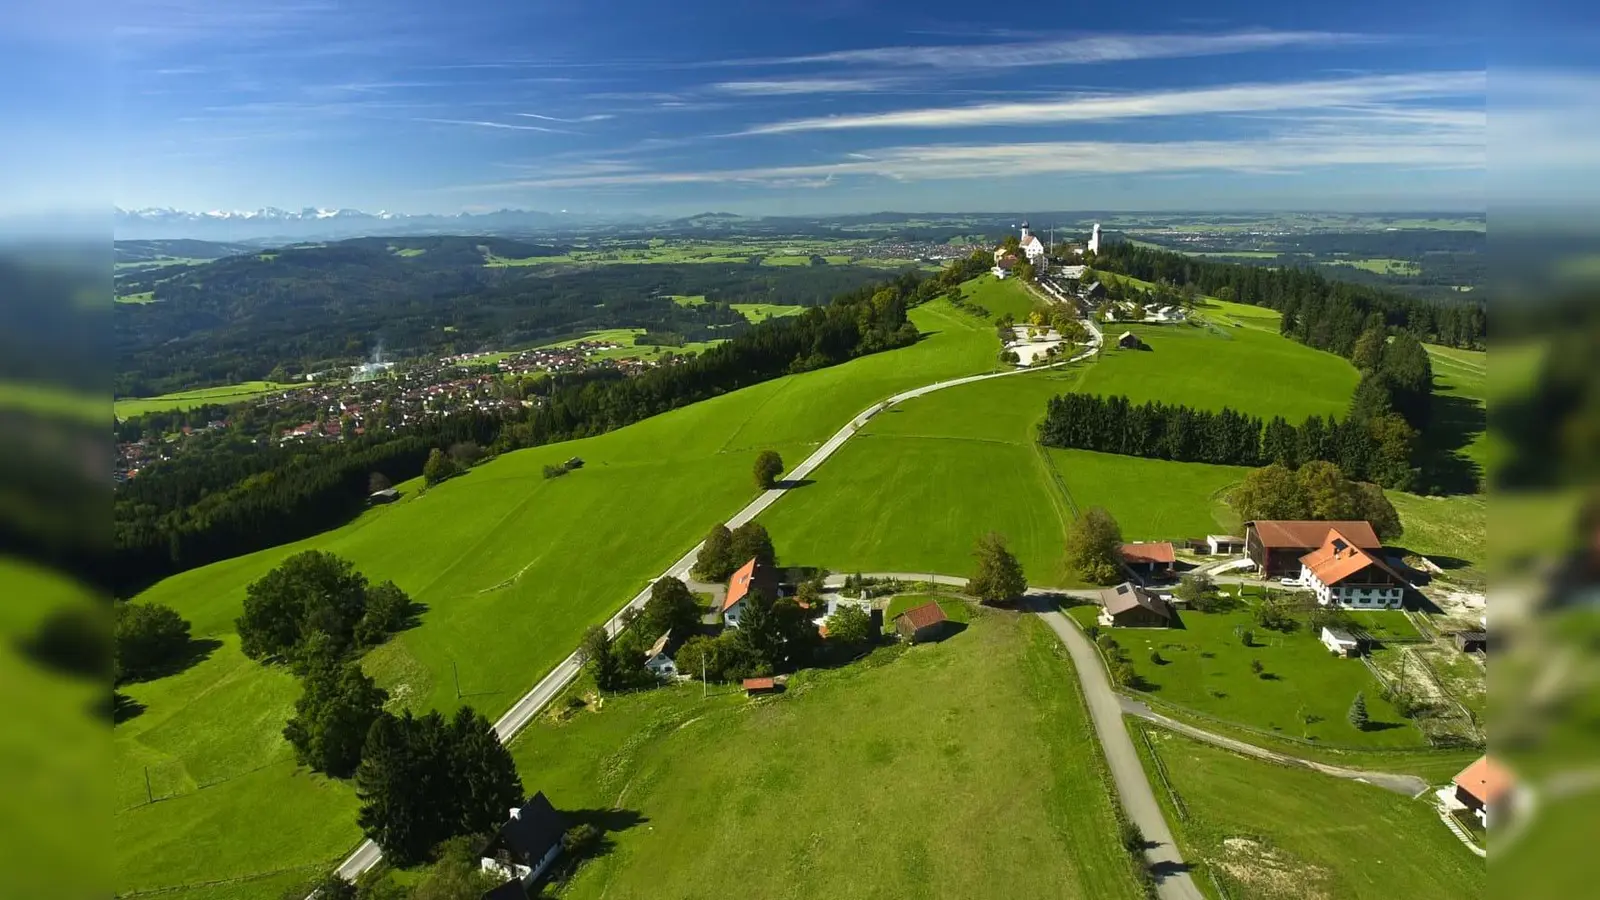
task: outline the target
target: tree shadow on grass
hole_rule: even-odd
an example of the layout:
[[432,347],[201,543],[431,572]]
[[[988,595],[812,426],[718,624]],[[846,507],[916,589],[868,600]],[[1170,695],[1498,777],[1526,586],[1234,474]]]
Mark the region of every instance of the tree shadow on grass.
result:
[[812,479],[806,478],[790,480],[781,480],[776,483],[776,487],[786,490],[793,490],[810,486],[816,482]]
[[127,695],[114,691],[112,696],[111,713],[113,724],[121,724],[137,717],[147,709],[146,705]]
[[218,649],[222,646],[222,641],[211,638],[191,638],[182,651],[160,665],[132,673],[123,679],[124,684],[155,680],[180,673],[206,660]]
[[397,627],[392,633],[400,633],[420,626],[422,618],[430,609],[427,604],[412,600],[408,605]]
[[1363,730],[1367,732],[1380,732],[1404,728],[1407,723],[1403,722],[1383,722],[1375,721],[1369,721]]
[[1462,450],[1486,429],[1486,408],[1481,401],[1439,392],[1443,390],[1436,385],[1430,419],[1420,438],[1420,488],[1429,493],[1452,494],[1476,493],[1482,485],[1483,474],[1481,465],[1466,457]]

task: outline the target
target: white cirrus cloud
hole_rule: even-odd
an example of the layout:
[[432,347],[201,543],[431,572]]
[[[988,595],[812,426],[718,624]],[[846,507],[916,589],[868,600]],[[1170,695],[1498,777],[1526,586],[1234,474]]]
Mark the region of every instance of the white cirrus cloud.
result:
[[714,90],[723,93],[744,96],[773,96],[839,93],[873,92],[893,88],[902,82],[892,79],[814,78],[805,79],[761,80],[720,82],[710,86]]
[[412,121],[427,123],[475,127],[493,129],[527,131],[555,134],[572,134],[573,132],[544,126],[498,122],[486,120],[472,120],[441,118],[431,118],[415,117]]
[[516,113],[518,116],[559,123],[574,124],[597,122],[615,118],[614,114],[591,114],[573,118],[565,118],[533,113]]
[[1247,30],[1212,34],[1112,34],[1042,41],[981,44],[878,47],[765,59],[739,60],[732,64],[769,65],[794,64],[846,64],[964,70],[1077,65],[1154,59],[1198,57],[1324,46],[1328,47],[1378,43],[1389,40],[1386,36],[1320,31]]
[[1236,84],[1202,88],[1114,94],[1070,96],[1054,100],[993,103],[954,107],[941,107],[797,119],[754,126],[737,134],[754,135],[854,129],[893,128],[944,128],[1019,125],[1161,117],[1334,108],[1447,97],[1482,97],[1487,81],[1484,71],[1453,71],[1355,77],[1335,80]]

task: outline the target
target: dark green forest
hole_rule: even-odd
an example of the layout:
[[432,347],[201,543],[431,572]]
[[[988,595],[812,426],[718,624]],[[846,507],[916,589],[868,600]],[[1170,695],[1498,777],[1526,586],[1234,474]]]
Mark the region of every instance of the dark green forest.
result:
[[[161,266],[118,275],[118,294],[153,292],[155,303],[115,305],[116,396],[152,396],[190,388],[301,374],[384,355],[388,360],[525,346],[605,328],[642,327],[696,341],[733,336],[749,325],[728,303],[751,302],[821,305],[836,295],[884,277],[883,269],[863,266],[762,267],[759,263],[601,266],[484,266],[487,255],[516,259],[564,254],[570,248],[487,237],[428,237],[420,238],[367,238],[233,256],[202,266]],[[706,304],[680,307],[670,295],[705,295]]]

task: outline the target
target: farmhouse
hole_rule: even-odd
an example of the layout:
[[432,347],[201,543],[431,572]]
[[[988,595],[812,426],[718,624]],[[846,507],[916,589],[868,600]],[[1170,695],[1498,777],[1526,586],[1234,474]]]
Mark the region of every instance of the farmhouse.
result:
[[1509,771],[1485,754],[1453,778],[1455,801],[1475,814],[1487,829],[1490,824],[1496,807],[1509,797],[1515,786],[1514,780]]
[[1126,566],[1132,570],[1144,574],[1153,574],[1171,572],[1175,562],[1175,551],[1171,542],[1136,542],[1120,544],[1119,555]]
[[1301,558],[1301,580],[1316,593],[1318,603],[1324,606],[1398,608],[1403,603],[1405,580],[1385,562],[1357,546],[1337,529],[1330,529],[1322,546]]
[[1347,657],[1359,657],[1361,652],[1359,640],[1345,631],[1324,626],[1321,633],[1321,641],[1334,654]]
[[990,272],[997,278],[1002,280],[1009,275],[1018,262],[1016,256],[1002,249],[996,251],[996,261]]
[[1246,551],[1263,576],[1282,576],[1298,574],[1301,568],[1300,557],[1322,546],[1330,529],[1337,530],[1358,548],[1369,551],[1381,549],[1381,543],[1367,521],[1260,520],[1245,523],[1246,530],[1245,539]]
[[511,809],[508,820],[490,840],[481,853],[481,869],[505,880],[500,886],[484,894],[485,900],[499,900],[503,897],[526,896],[526,888],[545,871],[561,852],[561,839],[566,827],[562,816],[556,811],[542,792],[538,792],[520,807]]
[[676,677],[678,673],[671,652],[674,648],[673,634],[670,630],[661,635],[656,641],[645,653],[644,667],[657,677],[663,679],[670,679]]
[[776,572],[753,558],[735,572],[730,580],[721,612],[726,627],[738,627],[739,621],[746,606],[746,602],[751,593],[758,592],[773,600],[778,596],[778,584]]
[[948,618],[937,602],[930,602],[901,613],[895,619],[895,630],[906,640],[914,644],[935,640],[943,634],[947,626]]
[[1170,622],[1172,615],[1171,607],[1167,602],[1129,581],[1100,591],[1099,598],[1102,609],[1098,621],[1103,626],[1134,627],[1166,627]]
[[1123,332],[1118,338],[1117,343],[1120,349],[1137,349],[1142,346],[1140,338],[1132,332]]

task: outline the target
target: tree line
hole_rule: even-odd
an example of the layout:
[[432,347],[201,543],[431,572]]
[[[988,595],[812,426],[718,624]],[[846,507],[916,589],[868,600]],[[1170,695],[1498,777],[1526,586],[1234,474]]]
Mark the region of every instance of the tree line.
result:
[[1194,286],[1207,295],[1243,303],[1267,307],[1283,313],[1282,333],[1317,348],[1350,357],[1360,336],[1372,326],[1381,326],[1410,334],[1418,340],[1455,347],[1483,349],[1487,331],[1486,310],[1481,302],[1442,304],[1424,301],[1375,286],[1331,280],[1311,268],[1292,267],[1270,268],[1213,261],[1159,249],[1121,242],[1105,244],[1093,261],[1095,268],[1149,281]]
[[1081,394],[1063,394],[1051,399],[1039,428],[1039,440],[1048,446],[1180,461],[1249,466],[1277,463],[1293,468],[1316,459],[1336,463],[1351,477],[1397,488],[1410,488],[1414,476],[1409,435],[1384,430],[1350,417],[1342,421],[1313,415],[1296,427],[1280,416],[1264,424],[1261,419],[1227,408],[1214,412],[1152,401],[1137,405],[1124,396],[1105,397]]
[[600,434],[682,406],[788,374],[826,367],[866,354],[909,345],[920,337],[905,312],[982,271],[976,254],[929,278],[910,271],[892,280],[847,292],[798,316],[772,318],[687,361],[630,376],[607,370],[550,378],[541,382],[534,407],[500,415],[467,412],[402,430],[381,429],[352,440],[287,447],[238,441],[204,454],[188,454],[150,467],[118,490],[114,507],[114,555],[111,579],[124,596],[168,574],[315,534],[346,521],[364,507],[370,473],[379,472],[395,484],[420,474],[433,449],[470,441],[495,453]]

